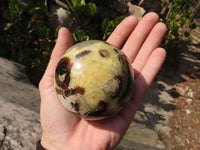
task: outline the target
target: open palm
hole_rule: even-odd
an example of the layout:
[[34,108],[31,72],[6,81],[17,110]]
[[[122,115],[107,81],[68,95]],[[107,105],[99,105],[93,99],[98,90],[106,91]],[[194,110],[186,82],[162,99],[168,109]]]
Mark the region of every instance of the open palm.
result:
[[73,45],[71,34],[66,28],[60,28],[59,35],[48,66],[39,86],[41,97],[41,112],[40,110],[41,123],[43,130],[41,142],[44,148],[55,150],[70,149],[77,150],[81,149],[83,150],[114,149],[120,141],[125,133],[135,113],[140,102],[160,68],[165,58],[166,54],[165,50],[162,48],[158,48],[163,37],[166,31],[166,26],[162,23],[158,23],[158,16],[154,13],[148,13],[138,22],[136,18],[132,16],[128,17],[121,22],[110,36],[107,41],[111,44],[121,49],[125,53],[129,60],[135,73],[134,79],[135,89],[132,98],[123,110],[113,117],[107,119],[96,121],[87,121],[68,111],[64,108],[58,99],[54,86],[54,74],[57,63],[66,50]]

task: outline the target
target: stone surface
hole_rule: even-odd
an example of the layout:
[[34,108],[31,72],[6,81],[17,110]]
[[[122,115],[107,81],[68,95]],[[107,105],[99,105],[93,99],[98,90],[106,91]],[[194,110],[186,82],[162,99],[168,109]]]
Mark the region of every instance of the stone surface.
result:
[[[50,25],[53,30],[57,30],[55,29],[59,26],[61,26],[65,27],[70,28],[70,24],[72,23],[72,18],[70,14],[69,16],[69,12],[64,8],[60,6],[54,2],[53,1],[49,1],[48,4],[49,9],[49,13],[51,14],[49,18],[50,20]],[[61,3],[63,4],[62,1]]]
[[161,0],[140,0],[139,4],[137,4],[141,7],[142,7],[149,12],[151,11],[159,13],[161,10],[162,9],[161,4]]
[[110,8],[122,14],[125,14],[126,12],[127,7],[126,4],[127,3],[126,0],[113,0],[108,2],[110,3],[108,4]]
[[98,119],[107,117],[112,115],[118,113],[129,100],[133,91],[133,78],[131,69],[129,69],[130,64],[129,63],[126,56],[116,47],[112,46],[104,41],[96,40],[91,40],[77,43],[72,47],[63,55],[58,63],[56,70],[55,77],[55,87],[59,98],[64,107],[71,111],[76,113],[89,119]]
[[139,21],[145,13],[146,12],[144,8],[140,7],[141,6],[134,5],[130,2],[128,2],[127,5],[127,14],[130,15],[131,15],[135,16]]
[[30,150],[35,149],[35,145],[36,141],[40,139],[41,129],[39,118],[39,111],[40,101],[39,92],[37,88],[30,84],[28,78],[25,73],[25,67],[16,63],[7,60],[0,57],[0,116],[0,150]]
[[39,114],[35,112],[18,105],[14,104],[10,102],[7,102],[1,98],[0,101],[0,149],[3,150],[31,150],[35,149],[35,145],[38,140],[40,139],[41,135],[41,128],[39,118]]
[[39,92],[37,88],[29,83],[29,80],[25,73],[25,67],[21,65],[10,61],[6,59],[0,58],[0,96],[1,100],[2,100],[13,103],[17,105],[19,105],[25,108],[27,108],[38,113],[39,112],[40,100]]
[[164,149],[165,147],[161,140],[160,139],[158,133],[163,135],[164,136],[170,136],[170,132],[171,130],[167,125],[169,119],[172,115],[171,109],[172,111],[173,107],[173,106],[170,101],[173,99],[166,91],[172,88],[168,85],[159,80],[155,82],[154,82],[147,93],[139,107],[137,112],[126,134],[125,135],[124,139],[134,142],[142,144],[146,146],[150,146],[156,148]]
[[140,143],[132,142],[134,141],[125,140],[125,139],[121,141],[119,145],[115,150],[165,150],[161,148],[158,148],[146,145]]

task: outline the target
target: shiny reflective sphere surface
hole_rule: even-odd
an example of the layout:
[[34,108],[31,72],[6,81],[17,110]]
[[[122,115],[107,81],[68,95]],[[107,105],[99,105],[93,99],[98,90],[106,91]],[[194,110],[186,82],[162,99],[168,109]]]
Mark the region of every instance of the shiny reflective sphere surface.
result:
[[123,108],[130,98],[133,91],[133,71],[129,69],[129,63],[125,55],[121,51],[107,43],[103,41],[93,40],[82,42],[71,47],[62,57],[58,63],[55,73],[55,85],[56,91],[61,102],[66,109],[72,112],[79,114],[83,117],[87,119],[99,119],[107,117],[117,113]]

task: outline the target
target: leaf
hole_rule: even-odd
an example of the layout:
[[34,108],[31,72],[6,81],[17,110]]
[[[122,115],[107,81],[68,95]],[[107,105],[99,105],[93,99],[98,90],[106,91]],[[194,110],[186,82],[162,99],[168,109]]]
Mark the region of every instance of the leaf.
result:
[[89,36],[85,34],[87,33],[83,30],[79,29],[77,32],[77,34],[79,41],[84,41],[89,40]]
[[58,26],[56,29],[55,34],[55,38],[59,37],[58,36],[58,34],[59,30],[63,27],[62,26]]
[[121,16],[115,19],[115,23],[116,27],[121,21],[122,23],[122,20],[124,20],[126,16]]
[[183,17],[179,19],[180,26],[182,26],[187,22],[187,18],[185,17]]
[[79,0],[71,0],[74,8],[75,7],[81,6],[81,1]]
[[4,31],[6,31],[10,29],[13,24],[14,23],[7,23],[4,28]]
[[176,17],[176,13],[172,11],[169,13],[169,18],[170,20],[174,20]]
[[85,3],[86,5],[85,0],[81,0],[81,5],[85,5]]
[[77,44],[78,40],[75,33],[72,33],[72,37],[75,44],[76,42]]
[[172,9],[173,13],[178,13],[180,9],[180,5],[175,5]]
[[183,11],[183,16],[189,18],[191,14],[191,11],[188,9],[187,9]]
[[168,40],[172,40],[175,39],[175,36],[171,34],[170,33],[167,37]]
[[97,11],[97,7],[96,6],[94,3],[89,3],[88,2],[87,7],[90,11],[90,15],[94,15]]
[[191,37],[189,37],[187,38],[186,39],[187,42],[192,42],[193,40],[193,38]]
[[85,34],[86,34],[84,30],[79,29],[77,32],[77,33],[81,38],[81,36],[85,36]]
[[107,18],[104,19],[102,25],[102,29],[105,31],[109,30],[109,29],[114,27],[114,23],[113,20],[112,20],[107,17]]

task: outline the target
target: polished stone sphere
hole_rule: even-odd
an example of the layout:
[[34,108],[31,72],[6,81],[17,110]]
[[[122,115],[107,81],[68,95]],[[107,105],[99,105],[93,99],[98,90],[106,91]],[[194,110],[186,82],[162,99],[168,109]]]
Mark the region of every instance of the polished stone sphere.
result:
[[134,75],[127,58],[119,49],[111,45],[106,42],[97,40],[90,40],[83,42],[79,43],[73,46],[69,49],[66,52],[61,58],[58,63],[55,73],[55,86],[58,97],[61,102],[66,109],[70,111],[79,114],[82,118],[93,120],[97,119],[101,119],[112,115],[118,113],[125,105],[129,100],[132,94],[133,90],[133,77]]

